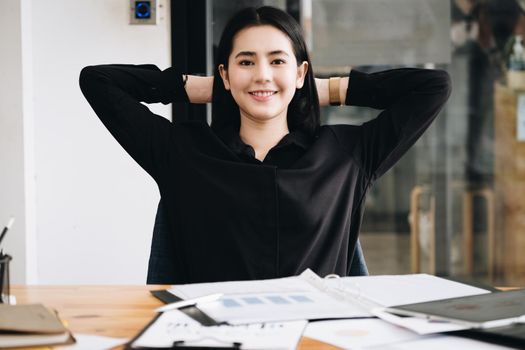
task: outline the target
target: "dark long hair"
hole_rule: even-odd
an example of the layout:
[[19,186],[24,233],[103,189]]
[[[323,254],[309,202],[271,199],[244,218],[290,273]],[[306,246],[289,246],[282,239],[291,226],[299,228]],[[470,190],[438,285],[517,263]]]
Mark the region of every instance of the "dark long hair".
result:
[[228,60],[233,47],[233,40],[236,34],[243,29],[254,26],[267,25],[275,27],[289,37],[298,65],[307,60],[308,68],[302,89],[297,89],[288,107],[287,119],[289,131],[301,130],[313,137],[320,124],[320,112],[318,96],[312,66],[300,26],[289,14],[276,8],[265,6],[257,8],[245,8],[234,15],[227,24],[222,34],[218,48],[215,68],[212,101],[213,105],[211,127],[217,131],[226,127],[234,127],[237,131],[240,126],[240,113],[239,108],[229,91],[225,89],[218,69],[221,63],[228,70]]

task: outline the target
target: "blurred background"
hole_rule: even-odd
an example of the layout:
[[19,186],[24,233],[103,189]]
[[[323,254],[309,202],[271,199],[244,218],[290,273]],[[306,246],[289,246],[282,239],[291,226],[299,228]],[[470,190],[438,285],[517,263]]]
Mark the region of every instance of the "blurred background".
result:
[[[371,274],[399,274],[423,272],[499,285],[517,286],[525,284],[525,186],[525,3],[518,0],[288,0],[277,1],[179,0],[136,1],[118,0],[65,1],[1,0],[0,31],[0,225],[14,215],[17,221],[2,247],[13,256],[11,275],[14,283],[63,284],[143,284],[145,278],[155,212],[159,197],[156,185],[115,142],[96,117],[78,89],[78,75],[83,66],[104,63],[153,63],[163,69],[173,65],[192,74],[212,75],[215,49],[227,19],[242,7],[268,5],[280,7],[301,22],[317,76],[347,75],[351,68],[368,72],[401,67],[422,67],[448,70],[452,78],[453,92],[441,115],[402,160],[376,183],[368,196],[361,237],[365,258]],[[322,108],[323,124],[360,124],[375,117],[379,111],[355,107]],[[153,111],[168,118],[210,120],[211,106],[149,105]]]

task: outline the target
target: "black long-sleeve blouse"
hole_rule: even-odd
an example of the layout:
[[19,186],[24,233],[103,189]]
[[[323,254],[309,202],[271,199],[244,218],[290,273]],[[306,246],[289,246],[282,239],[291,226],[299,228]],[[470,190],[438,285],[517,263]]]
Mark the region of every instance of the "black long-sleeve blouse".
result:
[[216,133],[204,122],[172,122],[152,113],[143,103],[167,103],[188,101],[180,72],[172,67],[162,71],[153,65],[101,65],[85,67],[80,74],[81,90],[102,122],[121,145],[154,179],[159,187],[170,231],[168,240],[162,249],[164,262],[173,272],[171,283],[186,283],[231,280],[272,278],[299,274],[308,267],[321,275],[333,273],[347,275],[361,224],[366,193],[375,180],[387,171],[416,141],[441,110],[451,91],[450,77],[445,71],[408,68],[366,74],[355,70],[351,71],[345,104],[382,109],[377,118],[359,126],[343,125],[323,125],[314,139],[299,132],[292,132],[270,151],[263,162],[256,160],[250,146],[244,145],[235,131]]

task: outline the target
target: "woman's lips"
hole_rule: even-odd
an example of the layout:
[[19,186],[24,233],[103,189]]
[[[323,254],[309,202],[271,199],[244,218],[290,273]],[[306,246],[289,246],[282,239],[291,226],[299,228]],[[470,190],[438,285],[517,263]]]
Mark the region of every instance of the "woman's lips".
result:
[[252,91],[248,93],[257,101],[263,102],[266,101],[270,100],[276,93],[277,95],[277,91],[263,90],[260,90],[256,91]]

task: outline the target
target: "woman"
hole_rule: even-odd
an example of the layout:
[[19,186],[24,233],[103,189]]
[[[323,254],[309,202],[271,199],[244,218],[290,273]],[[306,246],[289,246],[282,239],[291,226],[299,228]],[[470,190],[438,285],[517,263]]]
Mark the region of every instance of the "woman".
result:
[[[163,283],[184,283],[271,278],[298,274],[308,267],[323,276],[332,273],[347,275],[359,232],[366,194],[372,184],[404,154],[435,118],[450,94],[450,80],[446,72],[420,69],[401,69],[369,74],[351,70],[349,77],[316,80],[298,24],[288,14],[271,7],[243,9],[230,20],[221,38],[214,78],[186,75],[172,67],[162,71],[152,65],[103,65],[83,68],[80,77],[81,89],[100,119],[126,151],[154,178],[159,187],[171,234],[154,262],[164,273]],[[152,113],[141,103],[176,102],[206,103],[213,100],[212,126],[199,122],[170,122]],[[360,126],[341,125],[319,126],[319,106],[328,104],[365,106],[383,110],[377,118]]]

